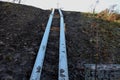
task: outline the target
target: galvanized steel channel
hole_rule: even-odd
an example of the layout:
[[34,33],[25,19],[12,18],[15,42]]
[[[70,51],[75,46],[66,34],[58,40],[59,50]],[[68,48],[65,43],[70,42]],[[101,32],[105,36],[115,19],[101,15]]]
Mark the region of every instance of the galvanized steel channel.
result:
[[38,52],[36,60],[34,65],[30,79],[31,80],[40,80],[40,78],[42,70],[43,63],[45,55],[46,48],[48,40],[50,30],[53,17],[54,13],[54,9],[53,9],[50,15],[46,28],[45,32],[43,36],[41,44]]
[[59,75],[58,80],[69,80],[68,76],[68,72],[67,59],[66,48],[65,35],[65,27],[63,15],[61,9],[59,9],[60,19],[60,42],[59,47],[60,45],[59,50]]

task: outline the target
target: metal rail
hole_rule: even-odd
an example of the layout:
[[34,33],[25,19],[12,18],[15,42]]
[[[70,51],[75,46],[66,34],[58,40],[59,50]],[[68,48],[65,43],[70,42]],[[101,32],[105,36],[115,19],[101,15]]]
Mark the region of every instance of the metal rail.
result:
[[[53,9],[50,15],[46,28],[45,33],[44,33],[42,41],[39,49],[35,63],[31,74],[30,80],[40,80],[41,72],[42,72],[42,68],[44,60],[46,48],[48,40],[50,30],[53,17],[54,13],[54,9]],[[67,59],[66,48],[65,35],[65,31],[64,27],[65,28],[63,15],[61,10],[59,8],[60,20],[60,37],[59,52],[59,75],[58,80],[69,80],[68,76],[68,72]]]
[[40,80],[40,78],[42,70],[43,63],[45,55],[46,48],[48,40],[50,30],[53,17],[54,13],[54,9],[53,9],[50,15],[46,28],[45,32],[43,36],[41,44],[38,52],[36,60],[34,65],[30,79],[31,80]]
[[60,45],[59,52],[59,75],[58,80],[69,80],[68,76],[68,72],[67,59],[66,48],[65,35],[65,27],[63,15],[61,9],[59,9],[60,19],[60,42],[59,47]]

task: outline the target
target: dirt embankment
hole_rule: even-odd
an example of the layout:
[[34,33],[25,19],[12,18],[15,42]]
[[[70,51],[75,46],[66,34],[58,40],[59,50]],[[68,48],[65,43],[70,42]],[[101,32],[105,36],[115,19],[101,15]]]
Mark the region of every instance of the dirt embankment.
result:
[[44,32],[44,29],[42,29],[42,26],[46,25],[47,21],[47,20],[49,16],[50,11],[46,11],[32,7],[25,6],[23,5],[19,5],[8,3],[6,3],[0,2],[0,80],[6,80],[6,78],[10,80],[28,80],[31,73],[32,68],[33,66],[34,60],[36,56],[41,40],[42,37]]
[[90,14],[90,16],[89,17],[89,13],[71,12],[67,12],[69,11],[65,12],[64,13],[65,20],[66,26],[66,34],[67,50],[68,56],[69,72],[70,80],[84,80],[84,64],[95,63],[111,64],[111,63],[115,64],[114,63],[120,64],[120,43],[120,38],[119,40],[120,34],[120,24],[118,23],[107,21],[101,19],[95,18]]
[[[6,3],[0,2],[0,80],[6,80],[4,79],[11,80],[28,80],[30,76],[33,66],[36,55],[44,32],[44,28],[46,25],[50,12],[51,11],[47,11],[28,6],[12,4],[10,3]],[[82,66],[86,63],[94,63],[98,62],[105,63],[120,63],[120,43],[120,38],[119,40],[120,34],[120,24],[102,20],[91,17],[86,14],[78,12],[70,12],[66,11],[68,12],[63,12],[65,20],[66,27],[66,41],[68,60],[68,64],[69,74],[70,80],[84,80],[84,66]]]

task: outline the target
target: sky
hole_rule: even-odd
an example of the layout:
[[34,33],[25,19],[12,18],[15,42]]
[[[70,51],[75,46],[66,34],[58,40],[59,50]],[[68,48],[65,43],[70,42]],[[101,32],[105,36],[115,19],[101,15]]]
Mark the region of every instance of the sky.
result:
[[[44,9],[57,8],[58,3],[60,5],[58,6],[64,10],[71,11],[89,12],[91,12],[93,8],[95,5],[96,0],[22,0],[21,4],[22,3],[23,4],[30,5],[40,8]],[[99,12],[105,9],[110,7],[111,5],[118,4],[119,6],[118,5],[117,10],[119,7],[119,11],[120,9],[120,0],[99,0],[99,2],[96,7],[96,12]],[[11,0],[3,0],[6,1],[13,1]]]

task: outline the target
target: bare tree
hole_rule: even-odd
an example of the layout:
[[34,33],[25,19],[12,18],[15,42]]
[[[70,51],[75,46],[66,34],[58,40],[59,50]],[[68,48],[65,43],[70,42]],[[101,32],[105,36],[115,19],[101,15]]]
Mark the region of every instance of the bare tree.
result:
[[17,1],[15,0],[11,1],[14,3]]
[[20,5],[21,1],[22,0],[13,0],[13,3],[19,3]]
[[21,1],[22,0],[19,0],[18,4],[19,3],[20,5]]
[[60,5],[59,0],[57,0],[57,8],[61,7],[58,5]]
[[112,4],[114,5],[110,6],[109,10],[109,14],[113,13],[115,10],[115,6],[116,8],[117,4]]
[[96,7],[99,2],[99,0],[96,0],[95,4],[93,8],[93,16],[95,13]]

